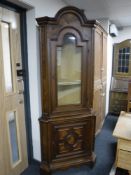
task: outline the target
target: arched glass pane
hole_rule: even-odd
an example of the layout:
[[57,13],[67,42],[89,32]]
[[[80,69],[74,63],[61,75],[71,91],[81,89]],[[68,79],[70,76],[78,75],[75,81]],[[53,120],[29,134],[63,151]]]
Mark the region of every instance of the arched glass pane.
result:
[[74,35],[70,34],[66,34],[63,39],[63,46],[61,47],[57,47],[57,88],[58,92],[57,93],[58,105],[81,104],[81,63],[82,51],[81,47],[76,46],[76,38]]

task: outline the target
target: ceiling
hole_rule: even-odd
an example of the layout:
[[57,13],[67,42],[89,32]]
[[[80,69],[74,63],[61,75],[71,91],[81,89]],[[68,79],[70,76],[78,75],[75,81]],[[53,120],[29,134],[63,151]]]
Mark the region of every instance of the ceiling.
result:
[[116,24],[117,27],[120,27],[131,26],[131,0],[62,0],[68,5],[75,6],[79,8],[84,10],[86,15],[88,19],[95,19],[104,18],[109,19],[112,23]]

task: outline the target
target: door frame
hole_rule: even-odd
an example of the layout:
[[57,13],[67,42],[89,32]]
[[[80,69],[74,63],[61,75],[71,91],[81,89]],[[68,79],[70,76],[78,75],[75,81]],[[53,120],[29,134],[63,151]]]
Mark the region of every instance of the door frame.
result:
[[29,84],[29,76],[28,63],[28,59],[27,42],[27,33],[26,16],[26,9],[23,8],[11,3],[6,1],[7,0],[2,0],[0,3],[0,7],[2,7],[8,9],[12,11],[18,12],[20,15],[20,21],[21,39],[21,46],[22,62],[22,66],[24,71],[24,75],[26,75],[27,76],[23,76],[24,84],[24,95],[25,113],[25,120],[26,126],[27,144],[28,162],[30,165],[33,160],[33,152],[32,135],[32,131],[31,118],[30,105],[30,101]]

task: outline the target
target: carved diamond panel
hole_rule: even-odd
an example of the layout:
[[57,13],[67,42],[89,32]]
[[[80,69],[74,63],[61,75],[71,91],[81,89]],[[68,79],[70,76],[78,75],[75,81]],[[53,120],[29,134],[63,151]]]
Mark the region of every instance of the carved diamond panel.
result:
[[76,123],[73,122],[69,124],[67,123],[69,122],[62,124],[58,124],[53,127],[53,133],[55,136],[53,139],[54,146],[53,150],[55,150],[53,153],[55,157],[59,157],[63,156],[63,153],[66,157],[66,155],[70,155],[74,154],[90,152],[91,145],[90,144],[90,134],[87,133],[91,132],[89,130],[90,126],[89,128],[90,123],[91,125],[90,121],[87,121],[81,122],[80,121]]

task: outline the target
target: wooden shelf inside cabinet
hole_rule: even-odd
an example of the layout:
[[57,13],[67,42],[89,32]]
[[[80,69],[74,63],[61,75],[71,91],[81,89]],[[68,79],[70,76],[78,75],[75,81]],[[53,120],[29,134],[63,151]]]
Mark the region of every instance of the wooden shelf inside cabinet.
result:
[[80,85],[81,81],[80,83],[80,80],[75,80],[77,81],[59,81],[58,84],[60,86],[69,86],[76,85]]
[[128,93],[127,89],[114,89],[110,91],[113,92],[117,92],[124,93]]
[[114,77],[112,77],[111,85],[110,96],[109,112],[115,114],[119,115],[121,111],[127,111],[127,101],[128,85],[128,78],[118,77],[120,78]]
[[72,101],[72,104],[79,104],[80,95],[80,91],[81,81],[79,80],[75,80],[77,81],[59,81],[58,83],[59,99],[59,103],[62,105],[64,101],[64,105],[67,104],[71,103]]
[[111,90],[110,93],[110,101],[109,108],[109,112],[113,114],[119,115],[121,111],[127,111],[127,95],[128,93],[125,89],[124,91],[118,90]]
[[[41,175],[50,175],[55,170],[68,168],[72,166],[77,166],[85,164],[91,164],[95,162],[94,149],[95,127],[96,117],[91,112],[94,103],[93,99],[94,91],[93,93],[94,85],[94,55],[93,53],[95,49],[93,46],[95,36],[94,29],[100,32],[103,39],[100,43],[101,46],[105,46],[106,36],[105,32],[98,22],[94,20],[88,21],[83,11],[75,7],[65,7],[58,11],[54,18],[46,17],[38,18],[37,21],[40,29],[41,75],[42,107],[42,113],[47,115],[41,117],[40,122],[41,144],[42,161],[41,164]],[[104,69],[102,73],[103,79],[106,79],[105,76],[106,69]],[[103,51],[102,56],[107,54]],[[106,65],[105,60],[101,63]],[[99,48],[100,52],[101,48]]]

